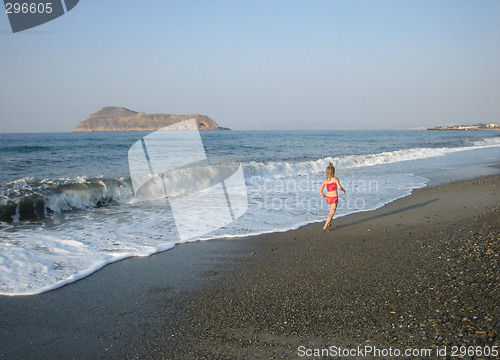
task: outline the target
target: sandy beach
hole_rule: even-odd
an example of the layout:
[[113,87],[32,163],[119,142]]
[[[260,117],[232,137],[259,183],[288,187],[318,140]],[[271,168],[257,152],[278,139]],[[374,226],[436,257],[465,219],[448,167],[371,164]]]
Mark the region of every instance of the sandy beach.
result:
[[0,359],[93,359],[97,358],[210,359],[276,359],[321,358],[321,356],[301,356],[334,346],[348,349],[367,345],[383,349],[430,349],[432,357],[445,347],[449,357],[453,346],[469,346],[475,349],[499,346],[499,289],[500,175],[495,175],[455,183],[425,188],[376,210],[333,219],[334,228],[329,234],[321,231],[323,224],[312,224],[296,230],[233,240],[217,240],[180,245],[169,251],[143,258],[132,258],[110,265],[90,276],[68,286],[35,296],[0,297]]

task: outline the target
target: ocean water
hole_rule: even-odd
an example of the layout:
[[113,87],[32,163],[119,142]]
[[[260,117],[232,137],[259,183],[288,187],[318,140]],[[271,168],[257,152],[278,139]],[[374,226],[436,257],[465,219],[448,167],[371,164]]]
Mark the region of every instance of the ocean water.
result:
[[[346,196],[341,194],[336,217],[377,208],[428,184],[430,176],[452,171],[458,179],[463,168],[496,163],[500,160],[500,133],[487,131],[473,132],[409,130],[404,131],[225,131],[200,133],[206,155],[210,158],[230,157],[238,161],[244,173],[244,192],[248,202],[247,210],[234,221],[214,229],[209,227],[198,229],[197,235],[187,239],[180,236],[172,209],[174,199],[166,197],[162,191],[147,200],[135,198],[129,170],[128,150],[148,132],[0,134],[0,294],[8,295],[35,294],[53,289],[82,278],[115,261],[133,256],[146,256],[169,249],[182,242],[237,237],[293,229],[309,223],[324,221],[328,213],[328,206],[318,193],[326,167],[332,161],[337,169],[336,173],[347,192]],[[183,215],[190,223],[204,225],[207,218],[217,221],[219,214],[213,205],[215,199],[201,192],[196,196],[192,210]],[[200,177],[181,179],[187,189],[198,186]]]

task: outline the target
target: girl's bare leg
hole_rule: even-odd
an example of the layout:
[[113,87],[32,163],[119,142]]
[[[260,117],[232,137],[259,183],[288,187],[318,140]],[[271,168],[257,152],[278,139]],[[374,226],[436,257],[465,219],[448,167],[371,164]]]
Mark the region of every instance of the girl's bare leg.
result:
[[327,228],[331,225],[331,221],[336,211],[337,204],[330,204],[331,208],[329,214],[329,215],[323,228],[323,230],[328,231]]

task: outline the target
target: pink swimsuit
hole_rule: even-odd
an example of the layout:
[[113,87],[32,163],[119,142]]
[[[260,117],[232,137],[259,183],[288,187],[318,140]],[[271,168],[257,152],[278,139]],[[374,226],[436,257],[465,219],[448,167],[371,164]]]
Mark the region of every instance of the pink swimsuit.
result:
[[327,203],[330,204],[337,204],[338,202],[338,197],[336,196],[332,197],[326,196],[325,198]]
[[337,186],[335,182],[331,182],[333,183],[326,183],[327,191],[329,192],[337,190]]
[[[338,202],[338,197],[336,196],[326,196],[326,202],[329,204],[337,204]],[[337,186],[335,182],[331,182],[333,183],[328,183],[326,184],[327,190],[328,192],[335,191],[337,190]]]

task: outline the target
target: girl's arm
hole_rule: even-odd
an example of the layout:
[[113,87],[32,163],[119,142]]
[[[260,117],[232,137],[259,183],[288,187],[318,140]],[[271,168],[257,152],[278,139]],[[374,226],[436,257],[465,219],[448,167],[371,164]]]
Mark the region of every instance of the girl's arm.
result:
[[325,179],[322,183],[320,188],[319,191],[320,192],[322,197],[325,198],[326,196],[325,194],[324,196],[323,189],[324,189],[326,180]]
[[342,192],[343,190],[344,195],[346,192],[346,190],[342,187],[338,178],[336,178],[336,180],[338,187]]

